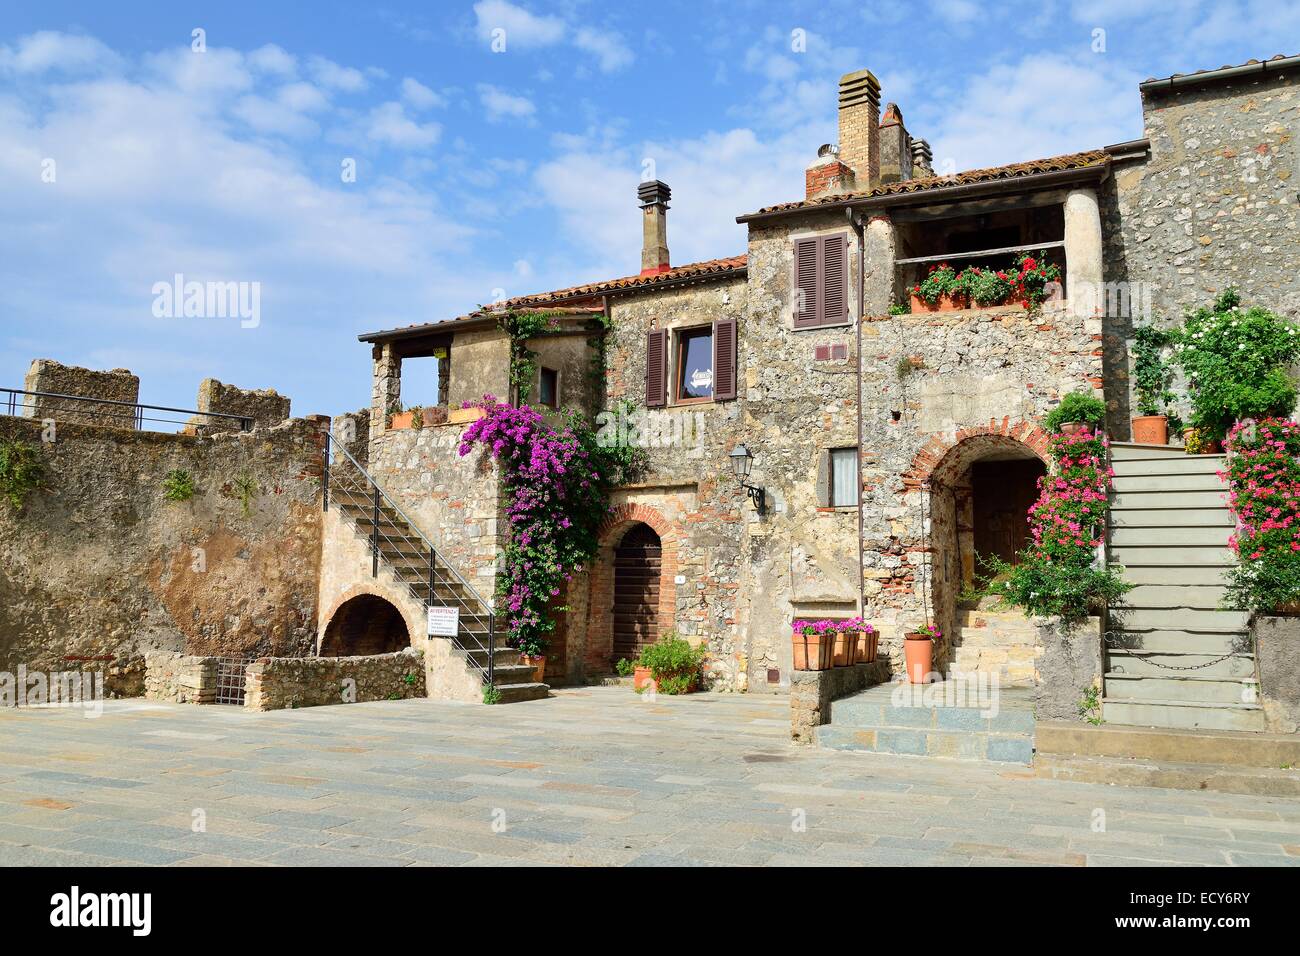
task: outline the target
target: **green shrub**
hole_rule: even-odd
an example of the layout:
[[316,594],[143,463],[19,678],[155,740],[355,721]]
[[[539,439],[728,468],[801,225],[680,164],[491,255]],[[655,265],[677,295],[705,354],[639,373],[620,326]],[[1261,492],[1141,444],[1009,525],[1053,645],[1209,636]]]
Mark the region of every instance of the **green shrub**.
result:
[[1081,422],[1096,430],[1104,426],[1107,408],[1104,401],[1086,392],[1072,392],[1063,397],[1060,403],[1044,419],[1044,427],[1049,433],[1056,434],[1060,432],[1062,423]]
[[635,669],[635,665],[626,658],[622,658],[617,661],[615,668],[616,672],[623,677],[631,676]]
[[658,692],[672,695],[688,693],[701,676],[706,653],[704,646],[695,647],[679,636],[675,630],[670,630],[656,643],[643,648],[638,662],[640,666],[650,668]]
[[1227,467],[1228,503],[1237,527],[1228,545],[1237,553],[1238,561],[1229,571],[1225,605],[1253,612],[1267,613],[1300,600],[1300,491],[1300,424],[1286,420],[1267,419],[1256,423],[1236,425],[1229,434],[1227,445],[1230,454]]
[[500,703],[501,697],[501,693],[499,689],[492,685],[484,685],[482,689],[482,703],[489,705],[495,705]]
[[37,446],[15,439],[0,439],[0,496],[7,500],[14,510],[21,510],[29,494],[44,485],[46,471]]
[[245,517],[251,516],[251,503],[259,495],[259,489],[254,478],[246,473],[237,477],[234,481],[234,490],[241,503],[241,508]]
[[181,469],[173,469],[166,474],[163,481],[163,497],[168,501],[181,502],[189,500],[193,497],[195,490],[192,476],[186,471]]

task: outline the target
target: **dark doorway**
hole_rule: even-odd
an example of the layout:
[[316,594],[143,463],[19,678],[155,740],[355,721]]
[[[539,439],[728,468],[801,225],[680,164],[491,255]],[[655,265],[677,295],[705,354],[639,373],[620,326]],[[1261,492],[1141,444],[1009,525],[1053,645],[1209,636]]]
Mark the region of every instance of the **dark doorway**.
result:
[[1027,512],[1038,497],[1037,481],[1046,471],[1043,462],[1037,459],[980,461],[971,466],[971,482],[973,498],[973,529],[975,554],[982,558],[992,554],[1010,563],[1017,563],[1016,555],[1029,545],[1029,528]]
[[384,599],[374,595],[360,595],[345,602],[340,606],[326,628],[319,655],[323,657],[362,656],[398,652],[410,646],[410,638],[405,621],[396,607]]
[[661,548],[660,537],[646,524],[637,524],[627,532],[614,552],[613,659],[635,660],[644,646],[655,642],[658,636]]

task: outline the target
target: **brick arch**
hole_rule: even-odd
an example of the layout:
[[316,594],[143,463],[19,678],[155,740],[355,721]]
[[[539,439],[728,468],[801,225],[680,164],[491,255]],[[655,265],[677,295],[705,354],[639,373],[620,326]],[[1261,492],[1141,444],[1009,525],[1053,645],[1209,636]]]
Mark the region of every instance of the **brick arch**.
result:
[[914,457],[908,469],[902,475],[905,491],[915,490],[931,480],[959,474],[965,467],[993,451],[1003,449],[1027,449],[1046,462],[1051,437],[1035,422],[1004,417],[1001,421],[991,420],[987,425],[971,426],[959,429],[950,441],[946,435],[932,434]]
[[675,625],[676,613],[676,577],[678,570],[678,546],[681,536],[678,528],[654,508],[638,504],[624,504],[614,508],[598,531],[599,549],[591,567],[585,664],[588,673],[605,673],[611,666],[613,627],[614,570],[614,550],[630,528],[639,523],[646,524],[659,535],[661,546],[658,626],[660,635]]
[[316,654],[320,653],[326,630],[343,606],[355,598],[368,596],[380,599],[394,606],[399,612],[406,625],[411,646],[420,647],[420,638],[424,633],[425,623],[423,619],[414,615],[412,607],[413,599],[403,600],[403,595],[388,587],[379,579],[373,579],[361,584],[357,584],[349,587],[328,606],[328,611],[319,617],[316,645]]

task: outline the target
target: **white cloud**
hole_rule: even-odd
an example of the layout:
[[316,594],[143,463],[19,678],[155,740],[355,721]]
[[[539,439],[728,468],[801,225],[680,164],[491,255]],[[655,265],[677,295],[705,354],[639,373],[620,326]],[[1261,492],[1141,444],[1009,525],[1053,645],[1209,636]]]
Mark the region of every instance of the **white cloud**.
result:
[[308,68],[312,75],[322,86],[347,93],[354,93],[365,89],[369,83],[361,71],[354,68],[342,66],[326,58],[319,56],[312,56],[308,63]]
[[413,109],[424,110],[444,105],[445,101],[442,96],[418,81],[410,77],[402,79],[401,88],[401,96]]
[[546,46],[559,42],[565,36],[566,26],[561,19],[551,16],[538,16],[521,7],[502,0],[481,0],[473,5],[476,18],[478,35],[485,40],[493,39],[493,31],[500,29],[505,31],[506,51],[513,45],[523,48]]
[[967,23],[974,20],[980,13],[980,7],[971,0],[938,0],[935,4],[935,11],[940,18],[951,23]]
[[401,103],[389,101],[374,108],[370,113],[367,132],[368,138],[402,149],[416,149],[433,145],[440,137],[441,127],[436,123],[418,123],[407,116]]
[[111,67],[118,63],[118,56],[96,38],[51,31],[40,31],[21,38],[15,48],[0,45],[0,70],[22,74],[39,74],[49,71],[74,72]]
[[511,94],[495,86],[488,84],[479,84],[478,89],[480,101],[492,122],[506,118],[528,119],[535,114],[535,104],[526,97]]
[[173,89],[182,93],[213,99],[217,99],[227,94],[243,92],[253,86],[254,80],[241,53],[231,49],[210,47],[204,52],[194,52],[187,46],[147,56],[144,61],[154,76],[156,88]]
[[296,58],[277,45],[273,44],[267,44],[249,53],[247,59],[250,66],[258,72],[283,76],[291,76],[295,74],[297,67]]
[[579,29],[574,38],[574,45],[598,58],[600,71],[607,73],[614,72],[627,66],[633,61],[634,56],[620,35],[612,32],[602,31],[584,27]]

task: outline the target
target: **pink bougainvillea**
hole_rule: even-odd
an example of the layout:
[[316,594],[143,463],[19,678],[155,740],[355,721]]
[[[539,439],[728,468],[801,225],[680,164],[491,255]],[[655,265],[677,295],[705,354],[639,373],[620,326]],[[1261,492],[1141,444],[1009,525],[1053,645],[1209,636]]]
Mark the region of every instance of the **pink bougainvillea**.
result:
[[1219,475],[1229,483],[1228,504],[1237,524],[1228,544],[1238,554],[1239,564],[1230,573],[1229,600],[1234,606],[1249,610],[1269,611],[1300,599],[1300,424],[1290,420],[1271,418],[1236,424],[1228,433],[1226,446],[1229,453],[1228,466]]

